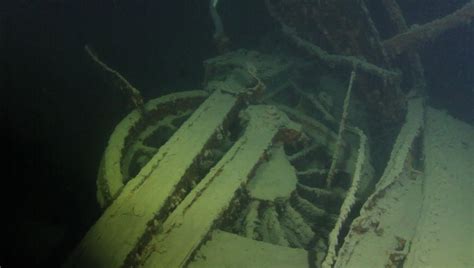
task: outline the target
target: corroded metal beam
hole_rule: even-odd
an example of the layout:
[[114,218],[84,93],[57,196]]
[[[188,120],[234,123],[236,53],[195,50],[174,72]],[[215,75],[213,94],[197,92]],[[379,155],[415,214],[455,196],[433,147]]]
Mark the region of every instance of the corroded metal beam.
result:
[[392,55],[398,55],[410,49],[415,49],[426,43],[431,42],[444,32],[463,25],[469,25],[474,17],[474,0],[472,0],[461,8],[446,16],[432,21],[420,26],[413,26],[406,31],[388,39],[383,42],[383,45],[388,53]]

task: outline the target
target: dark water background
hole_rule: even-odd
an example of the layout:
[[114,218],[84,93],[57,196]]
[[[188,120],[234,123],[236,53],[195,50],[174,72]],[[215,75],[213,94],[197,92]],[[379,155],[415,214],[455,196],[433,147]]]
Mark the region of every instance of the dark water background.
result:
[[[2,170],[1,200],[2,206],[0,218],[2,222],[0,267],[26,267],[37,264],[59,265],[67,254],[101,213],[95,201],[95,180],[100,159],[108,138],[114,127],[130,109],[125,98],[118,90],[111,87],[96,71],[83,50],[85,44],[91,45],[105,62],[120,72],[148,98],[179,90],[188,90],[200,88],[203,76],[202,61],[216,55],[212,41],[213,27],[208,11],[208,1],[194,0],[156,1],[137,0],[66,1],[56,0],[19,0],[0,2],[0,107]],[[425,69],[431,103],[470,123],[474,122],[473,100],[474,80],[474,25],[459,28],[442,35],[437,41],[420,51]],[[221,0],[219,5],[226,29],[236,48],[254,48],[265,33],[278,30],[266,12],[262,1],[250,0]],[[449,13],[463,5],[467,1],[425,0],[399,0],[408,22],[420,24]]]

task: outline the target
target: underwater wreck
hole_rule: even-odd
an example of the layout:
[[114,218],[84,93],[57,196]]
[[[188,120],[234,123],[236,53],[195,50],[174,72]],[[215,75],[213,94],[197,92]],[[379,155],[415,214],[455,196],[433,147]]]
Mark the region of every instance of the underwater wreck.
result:
[[[425,260],[429,264],[438,249],[448,253],[451,249],[439,248],[427,253],[423,234],[426,200],[433,198],[443,203],[441,190],[431,187],[432,160],[426,151],[438,141],[426,132],[431,129],[439,129],[439,122],[434,119],[438,112],[425,105],[423,68],[416,50],[416,46],[451,28],[471,21],[474,9],[472,1],[456,12],[429,24],[409,29],[395,0],[382,0],[395,34],[387,40],[382,41],[364,1],[267,1],[266,5],[289,45],[301,53],[296,56],[283,53],[278,55],[242,49],[230,50],[216,9],[217,1],[211,1],[210,8],[216,24],[216,43],[223,53],[204,62],[205,80],[201,90],[177,92],[144,102],[136,89],[89,50],[92,59],[116,85],[129,95],[136,108],[117,125],[104,152],[97,181],[97,198],[104,212],[65,262],[64,267],[418,267]],[[375,137],[374,132],[390,128],[392,136]],[[302,35],[308,25],[316,26],[310,34]],[[389,148],[388,152],[374,151],[383,145]],[[473,144],[468,135],[463,142]]]

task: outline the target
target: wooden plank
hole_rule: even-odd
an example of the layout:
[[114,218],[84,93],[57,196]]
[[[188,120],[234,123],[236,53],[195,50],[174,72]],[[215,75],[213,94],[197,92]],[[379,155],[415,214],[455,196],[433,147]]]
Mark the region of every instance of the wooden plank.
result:
[[220,127],[231,111],[237,105],[237,98],[231,95],[217,90],[210,96],[168,141],[140,172],[137,176],[126,185],[116,200],[106,209],[104,213],[89,231],[65,263],[64,267],[121,267],[130,253],[134,251],[147,233],[150,224],[170,200],[177,186],[206,144]]
[[212,233],[212,238],[200,249],[196,255],[195,261],[191,262],[188,266],[190,268],[204,268],[215,267],[238,268],[289,268],[305,268],[309,267],[307,254],[306,250],[279,246],[246,238],[237,235],[217,230]]
[[244,115],[249,119],[245,132],[242,136],[198,185],[173,212],[164,223],[162,231],[152,239],[144,252],[144,267],[183,267],[188,261],[190,257],[212,230],[216,223],[229,207],[237,192],[247,181],[270,148],[275,137],[284,129],[291,129],[298,132],[300,127],[293,123],[281,112],[272,106],[257,105],[249,107]]

